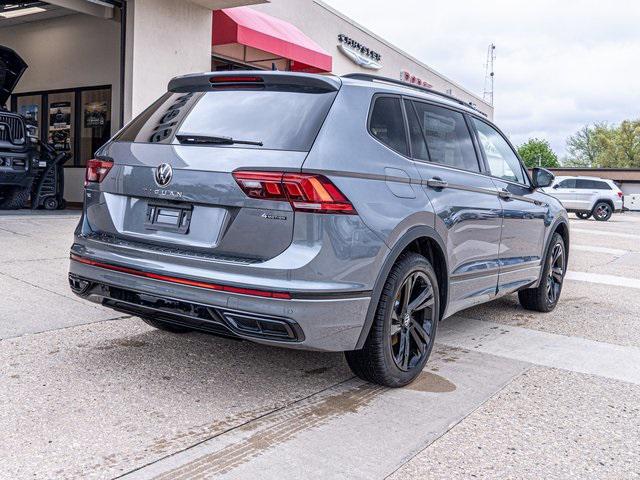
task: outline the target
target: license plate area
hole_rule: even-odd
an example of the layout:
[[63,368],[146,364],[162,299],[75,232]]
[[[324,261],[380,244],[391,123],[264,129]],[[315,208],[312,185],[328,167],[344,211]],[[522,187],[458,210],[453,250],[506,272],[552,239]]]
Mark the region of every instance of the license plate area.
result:
[[148,204],[145,218],[144,227],[149,230],[164,231],[186,234],[189,230],[193,209],[193,205],[185,206],[180,206],[161,204]]

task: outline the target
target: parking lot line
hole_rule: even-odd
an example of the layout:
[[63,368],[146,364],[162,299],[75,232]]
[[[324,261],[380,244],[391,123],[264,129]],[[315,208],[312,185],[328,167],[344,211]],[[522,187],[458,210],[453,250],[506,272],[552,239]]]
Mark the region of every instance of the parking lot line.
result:
[[598,231],[600,230],[589,230],[580,228],[576,228],[572,227],[571,229],[571,233],[582,233],[596,235],[611,237],[625,238],[630,239],[636,239],[640,240],[640,235],[634,234],[616,232],[612,232],[608,230]]
[[629,250],[618,249],[605,247],[582,245],[571,244],[570,250],[575,251],[580,251],[592,253],[601,253],[619,256],[625,255],[629,253],[640,253]]
[[640,289],[640,279],[603,274],[584,272],[568,271],[565,278],[571,280],[615,286]]
[[450,346],[472,350],[544,366],[564,369],[581,373],[592,374],[636,384],[640,384],[640,348],[614,345],[576,337],[570,337],[512,326],[460,317],[455,317],[444,322],[439,332],[439,342]]

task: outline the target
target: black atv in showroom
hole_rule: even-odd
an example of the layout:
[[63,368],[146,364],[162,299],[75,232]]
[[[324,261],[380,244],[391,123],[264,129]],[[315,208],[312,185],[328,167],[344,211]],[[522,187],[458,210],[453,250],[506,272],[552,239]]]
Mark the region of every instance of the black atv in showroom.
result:
[[37,139],[32,135],[33,130],[27,123],[24,117],[6,110],[4,106],[23,73],[28,66],[17,53],[6,47],[0,45],[0,209],[17,209],[22,208],[30,196],[33,180],[38,167],[36,153]]

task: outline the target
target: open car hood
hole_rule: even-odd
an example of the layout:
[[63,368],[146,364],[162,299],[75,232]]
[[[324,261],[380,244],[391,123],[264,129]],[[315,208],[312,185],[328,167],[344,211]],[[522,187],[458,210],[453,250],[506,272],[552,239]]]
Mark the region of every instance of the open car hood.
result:
[[20,56],[13,50],[7,47],[0,45],[0,106],[4,105],[24,72],[28,66]]

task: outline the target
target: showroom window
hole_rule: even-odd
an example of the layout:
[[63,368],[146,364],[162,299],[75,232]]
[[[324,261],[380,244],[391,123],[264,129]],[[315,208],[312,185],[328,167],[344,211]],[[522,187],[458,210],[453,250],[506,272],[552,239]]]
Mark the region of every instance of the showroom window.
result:
[[97,86],[69,89],[21,93],[12,96],[12,110],[26,117],[28,122],[36,127],[37,134],[41,140],[51,143],[57,151],[63,151],[69,154],[65,167],[83,167],[98,148],[102,146],[111,136],[111,86]]

